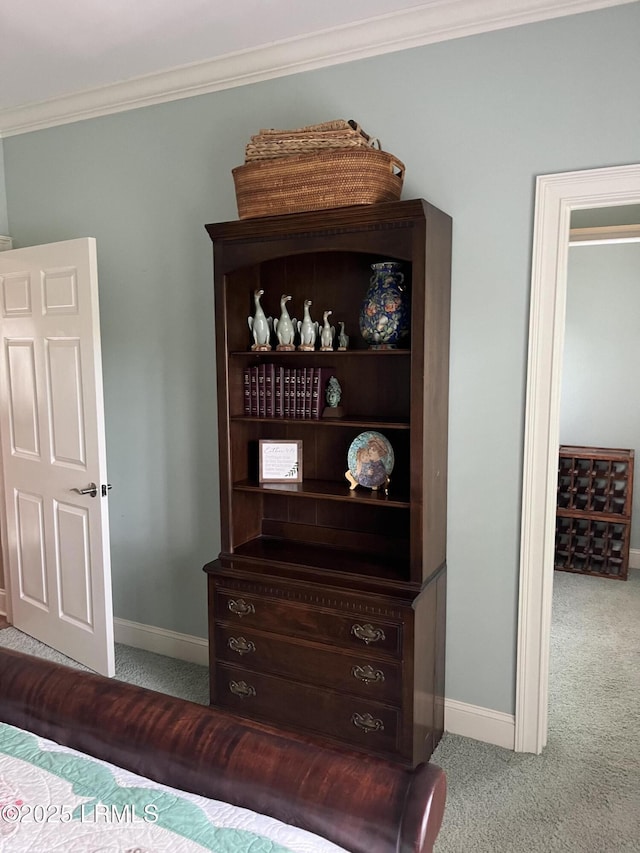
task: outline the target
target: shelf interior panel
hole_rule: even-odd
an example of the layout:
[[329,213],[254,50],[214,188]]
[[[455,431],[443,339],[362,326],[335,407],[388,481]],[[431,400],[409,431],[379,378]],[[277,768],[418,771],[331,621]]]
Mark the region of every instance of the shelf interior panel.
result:
[[[340,321],[345,322],[345,330],[350,339],[350,349],[368,350],[368,346],[360,334],[358,320],[360,308],[368,289],[371,275],[371,264],[380,261],[380,255],[360,252],[322,251],[273,258],[262,263],[239,268],[225,276],[226,313],[229,318],[237,318],[239,322],[229,325],[228,351],[238,352],[251,345],[250,332],[246,318],[255,314],[254,290],[264,290],[261,300],[261,307],[267,317],[279,318],[281,313],[280,298],[284,293],[293,297],[286,307],[291,319],[302,320],[304,300],[311,300],[311,318],[322,325],[324,311],[331,310],[330,323],[337,329]],[[404,263],[404,269],[407,295],[411,294],[411,263]]]
[[[330,481],[333,485],[326,489],[327,493],[348,496],[348,484],[345,476],[348,466],[348,455],[351,444],[362,431],[362,424],[346,426],[342,429],[328,429],[315,422],[311,423],[292,421],[246,419],[233,422],[233,428],[230,432],[231,462],[231,472],[234,483],[258,480],[258,462],[259,440],[302,440],[302,469],[303,481]],[[409,494],[411,477],[414,472],[410,450],[411,431],[405,429],[391,431],[387,429],[381,432],[389,442],[394,451],[394,466],[390,476],[390,496],[404,501]],[[357,488],[358,500],[365,490]],[[379,424],[368,424],[368,430]]]
[[[411,383],[411,373],[408,360],[387,357],[334,359],[335,353],[302,360],[293,353],[277,361],[268,353],[258,360],[251,353],[247,359],[234,359],[228,376],[229,412],[231,419],[247,416],[245,409],[245,395],[246,379],[252,368],[260,364],[282,367],[284,371],[303,373],[303,367],[326,368],[323,387],[321,391],[323,408],[326,389],[326,380],[330,376],[335,376],[341,388],[340,406],[343,411],[343,419],[364,422],[371,420],[405,424],[410,421]],[[282,381],[274,378],[273,382]]]
[[271,564],[280,564],[369,577],[382,577],[403,582],[408,580],[409,575],[408,558],[399,554],[395,556],[358,550],[353,550],[310,542],[299,541],[270,536],[261,536],[244,543],[235,549],[233,556]]

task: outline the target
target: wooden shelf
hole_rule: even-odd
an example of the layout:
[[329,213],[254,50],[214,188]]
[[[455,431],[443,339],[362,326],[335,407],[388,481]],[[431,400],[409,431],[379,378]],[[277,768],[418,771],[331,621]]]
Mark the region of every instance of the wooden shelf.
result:
[[401,422],[375,418],[353,418],[349,417],[337,418],[301,419],[293,418],[269,418],[250,416],[236,416],[229,419],[233,422],[264,422],[272,424],[276,423],[296,426],[301,425],[305,426],[340,427],[346,427],[367,430],[373,428],[381,428],[399,430],[409,430],[411,425],[407,422]]
[[410,504],[408,495],[395,495],[391,487],[389,496],[381,490],[375,491],[361,488],[350,490],[347,483],[343,486],[333,481],[319,480],[306,480],[301,483],[258,483],[253,481],[245,480],[234,483],[233,488],[238,491],[272,493],[294,498],[308,498],[368,504],[374,503],[378,506],[394,508],[408,508]]
[[230,358],[251,357],[268,359],[273,358],[287,358],[316,359],[320,362],[328,363],[332,358],[368,357],[411,356],[411,349],[363,349],[353,348],[345,351],[334,350],[330,352],[310,351],[279,351],[275,349],[268,351],[258,351],[246,350],[229,352]]
[[613,524],[618,523],[627,523],[629,518],[625,514],[619,513],[602,512],[594,510],[589,510],[567,509],[558,507],[557,510],[557,517],[573,518],[577,519],[584,518],[591,519],[597,515],[598,520],[605,521]]

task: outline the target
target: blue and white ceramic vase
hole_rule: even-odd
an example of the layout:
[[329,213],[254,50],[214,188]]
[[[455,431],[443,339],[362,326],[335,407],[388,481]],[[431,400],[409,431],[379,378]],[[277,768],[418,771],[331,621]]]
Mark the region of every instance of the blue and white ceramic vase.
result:
[[370,265],[373,272],[368,289],[360,310],[359,324],[362,336],[371,348],[386,349],[396,348],[408,334],[410,325],[408,296],[404,288],[404,275],[401,271],[401,264],[394,261],[386,261]]

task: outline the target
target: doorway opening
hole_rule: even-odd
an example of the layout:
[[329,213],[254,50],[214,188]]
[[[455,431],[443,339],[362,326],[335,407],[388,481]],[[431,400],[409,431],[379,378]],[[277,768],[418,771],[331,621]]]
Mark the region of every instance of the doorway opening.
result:
[[640,164],[541,176],[537,180],[533,246],[524,450],[516,690],[515,751],[540,753],[546,744],[548,720],[549,668],[555,524],[557,461],[559,441],[561,374],[564,337],[570,221],[572,210],[640,204]]

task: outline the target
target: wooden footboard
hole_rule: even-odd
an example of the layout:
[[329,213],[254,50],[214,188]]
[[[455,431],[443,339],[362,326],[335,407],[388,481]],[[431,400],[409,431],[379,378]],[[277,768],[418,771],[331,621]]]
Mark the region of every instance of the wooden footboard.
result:
[[353,853],[430,853],[443,818],[446,789],[444,772],[434,765],[421,765],[413,770],[356,753],[325,747],[307,738],[283,733],[269,727],[240,722],[231,715],[207,707],[0,648],[0,720],[176,788],[251,809],[320,835]]

